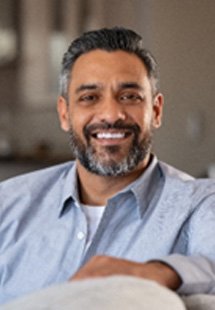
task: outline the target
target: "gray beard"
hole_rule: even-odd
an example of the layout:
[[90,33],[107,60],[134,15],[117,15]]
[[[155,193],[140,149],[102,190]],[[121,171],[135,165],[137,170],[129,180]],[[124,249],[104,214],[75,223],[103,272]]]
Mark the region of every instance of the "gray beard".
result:
[[[149,153],[151,149],[152,141],[152,129],[148,130],[141,142],[138,138],[140,133],[135,132],[129,149],[127,155],[120,161],[111,159],[105,162],[90,143],[89,140],[87,145],[84,144],[81,139],[71,126],[69,133],[70,137],[70,144],[73,154],[88,171],[101,176],[121,176],[126,174],[132,171],[137,167],[140,162],[144,160]],[[107,146],[103,148],[107,153],[112,154],[119,152],[121,146]]]

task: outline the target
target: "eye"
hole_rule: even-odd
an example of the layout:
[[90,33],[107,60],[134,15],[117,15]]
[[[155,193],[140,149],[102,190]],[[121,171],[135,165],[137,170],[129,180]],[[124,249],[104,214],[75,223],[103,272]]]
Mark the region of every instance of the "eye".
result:
[[126,93],[121,94],[119,97],[120,101],[124,103],[133,104],[139,103],[143,101],[144,97],[141,95],[137,93],[126,92]]
[[78,99],[78,102],[84,105],[89,105],[94,103],[98,101],[99,100],[99,96],[96,94],[83,94],[85,95],[81,95]]

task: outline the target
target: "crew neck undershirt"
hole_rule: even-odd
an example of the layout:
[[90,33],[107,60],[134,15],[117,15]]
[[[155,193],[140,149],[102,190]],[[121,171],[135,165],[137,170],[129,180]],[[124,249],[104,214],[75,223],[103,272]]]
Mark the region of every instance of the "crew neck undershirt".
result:
[[86,216],[88,229],[86,243],[86,250],[88,249],[92,241],[100,222],[105,209],[105,206],[93,206],[89,205],[81,204],[81,207],[85,215]]

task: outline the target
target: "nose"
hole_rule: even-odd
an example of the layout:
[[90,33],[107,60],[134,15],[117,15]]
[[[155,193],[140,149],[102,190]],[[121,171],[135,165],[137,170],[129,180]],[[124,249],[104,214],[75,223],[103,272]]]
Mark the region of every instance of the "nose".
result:
[[107,97],[109,98],[105,98],[100,106],[100,110],[97,116],[98,117],[100,122],[103,121],[105,121],[109,123],[113,123],[117,121],[118,120],[125,120],[126,118],[126,113],[122,104],[112,97]]

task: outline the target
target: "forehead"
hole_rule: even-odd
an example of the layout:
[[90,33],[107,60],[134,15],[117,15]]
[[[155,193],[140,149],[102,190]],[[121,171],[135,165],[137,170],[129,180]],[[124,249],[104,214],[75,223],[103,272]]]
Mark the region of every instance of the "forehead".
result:
[[98,83],[102,84],[122,82],[132,82],[143,83],[148,81],[147,72],[145,66],[139,57],[134,54],[122,51],[117,51],[111,52],[100,50],[95,50],[86,53],[80,56],[76,61],[73,66],[71,74],[71,78],[70,87],[76,87],[81,84],[88,83]]

